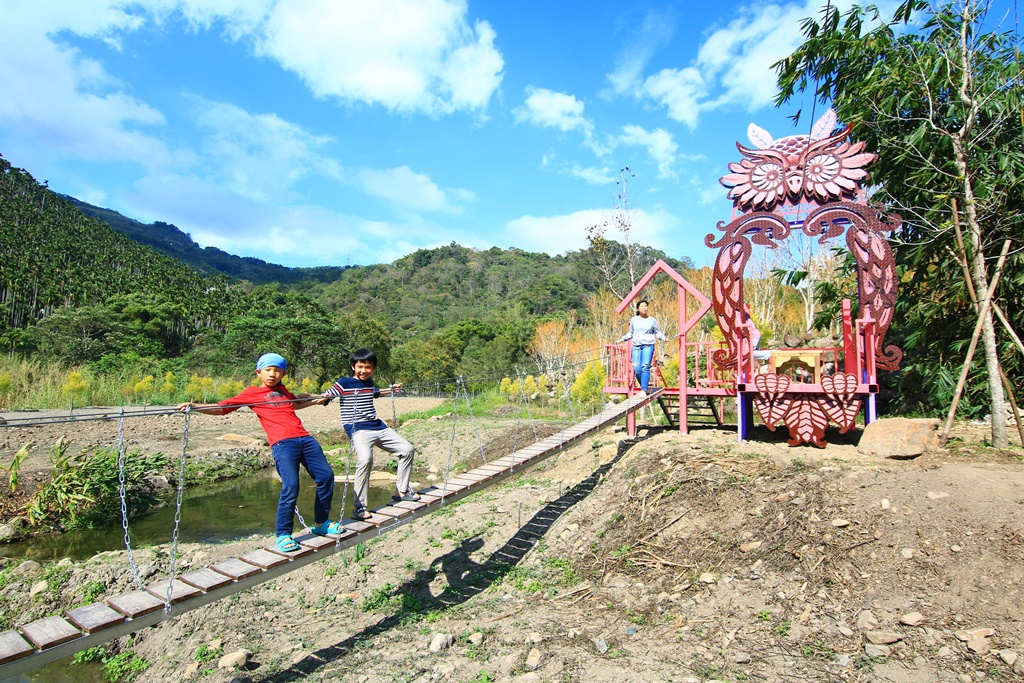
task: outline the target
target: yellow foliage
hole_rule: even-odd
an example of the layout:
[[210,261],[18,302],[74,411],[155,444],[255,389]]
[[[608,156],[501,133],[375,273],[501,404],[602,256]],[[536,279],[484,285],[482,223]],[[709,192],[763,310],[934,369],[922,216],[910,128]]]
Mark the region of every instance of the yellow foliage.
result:
[[213,393],[214,386],[214,382],[212,378],[199,376],[197,373],[193,373],[188,384],[185,386],[185,394],[193,400],[198,399],[205,401],[209,395]]
[[171,396],[176,392],[177,388],[175,383],[176,377],[173,372],[168,371],[164,376],[163,381],[159,389],[159,393],[167,396]]
[[146,397],[151,396],[154,390],[154,378],[151,374],[144,378],[135,384],[134,389],[134,394]]
[[571,398],[577,403],[587,405],[603,402],[603,394],[602,389],[605,383],[606,373],[603,363],[595,360],[590,362],[576,378],[570,391]]
[[243,382],[236,380],[230,380],[222,383],[217,389],[217,394],[220,399],[225,399],[233,397],[242,392],[245,388]]
[[312,379],[308,377],[304,377],[301,383],[301,391],[305,393],[316,393],[316,383]]

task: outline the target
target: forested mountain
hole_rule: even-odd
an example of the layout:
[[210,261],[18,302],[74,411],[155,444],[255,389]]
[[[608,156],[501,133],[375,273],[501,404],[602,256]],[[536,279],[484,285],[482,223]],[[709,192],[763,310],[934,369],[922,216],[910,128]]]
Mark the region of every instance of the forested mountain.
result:
[[[514,319],[532,320],[573,310],[583,313],[587,296],[606,287],[590,250],[571,252],[563,256],[527,252],[514,248],[479,251],[453,244],[444,247],[419,250],[392,263],[350,268],[337,281],[314,290],[320,303],[331,310],[349,310],[353,307],[363,307],[389,326],[398,341],[445,328],[461,320],[474,319],[499,321]],[[692,266],[688,259],[683,263],[659,251],[640,247],[644,270],[660,258],[681,271]]]
[[293,285],[305,283],[323,283],[335,281],[348,266],[327,266],[315,268],[291,268],[266,262],[257,258],[236,256],[214,247],[201,247],[192,240],[190,236],[174,225],[158,221],[147,225],[109,209],[97,207],[66,195],[61,195],[85,215],[101,220],[119,233],[170,257],[177,259],[206,276],[224,275],[234,280],[246,280],[256,284],[279,283]]
[[[161,223],[146,225],[54,193],[0,157],[0,348],[9,354],[69,366],[87,365],[96,373],[148,374],[198,372],[238,376],[250,372],[252,359],[268,349],[285,353],[298,373],[321,382],[347,370],[348,353],[362,345],[375,348],[390,379],[433,381],[460,375],[483,377],[527,361],[526,351],[540,322],[576,310],[584,313],[587,296],[607,287],[592,249],[555,257],[511,248],[480,251],[454,245],[415,252],[390,264],[297,270],[200,248],[176,227]],[[688,267],[657,250],[634,247],[634,264],[642,271],[660,257],[678,268]],[[607,241],[601,256],[621,264],[624,247]],[[197,269],[218,274],[210,278],[167,254],[177,254],[190,263],[202,255]],[[133,238],[115,231],[106,221],[114,223]],[[84,215],[79,206],[104,219]]]

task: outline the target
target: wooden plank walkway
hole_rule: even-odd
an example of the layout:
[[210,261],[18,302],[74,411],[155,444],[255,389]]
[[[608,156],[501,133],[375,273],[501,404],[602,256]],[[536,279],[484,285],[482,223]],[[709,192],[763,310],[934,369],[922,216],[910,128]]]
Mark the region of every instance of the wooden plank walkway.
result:
[[198,608],[270,580],[405,524],[503,480],[554,455],[655,400],[660,391],[606,407],[601,413],[506,456],[421,491],[421,501],[397,502],[374,510],[367,521],[343,520],[345,530],[341,535],[326,537],[309,534],[295,536],[302,549],[291,553],[282,553],[270,542],[239,557],[223,560],[208,567],[188,572],[174,579],[168,601],[168,579],[151,584],[145,588],[106,598],[105,602],[72,609],[63,616],[49,616],[11,630],[0,632],[0,681]]

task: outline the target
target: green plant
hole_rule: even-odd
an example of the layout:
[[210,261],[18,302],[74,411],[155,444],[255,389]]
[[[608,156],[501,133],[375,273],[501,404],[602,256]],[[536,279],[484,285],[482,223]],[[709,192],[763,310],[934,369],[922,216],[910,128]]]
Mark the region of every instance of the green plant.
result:
[[14,493],[18,490],[20,470],[22,464],[29,454],[31,449],[29,444],[24,444],[13,457],[11,464],[5,467],[0,466],[8,473],[8,481],[10,492]]
[[492,679],[486,671],[481,671],[477,678],[473,679],[473,683],[494,683],[495,679]]
[[195,660],[198,662],[203,663],[218,659],[223,655],[222,647],[210,648],[207,644],[203,643],[197,649],[195,655]]
[[366,556],[366,542],[359,542],[355,547],[354,556],[355,554],[355,562],[361,562]]
[[104,583],[97,581],[91,581],[84,584],[83,591],[84,604],[90,604],[103,594],[106,588]]
[[74,664],[78,664],[97,661],[101,661],[106,656],[107,652],[103,646],[97,646],[74,653],[72,660]]
[[763,609],[757,613],[757,618],[761,621],[766,622],[771,619],[771,613],[768,609]]
[[149,667],[149,662],[128,650],[109,658],[103,657],[103,669],[106,679],[112,683],[129,682],[134,680],[135,676]]
[[778,635],[784,637],[788,635],[791,630],[792,626],[792,622],[788,620],[781,622],[776,626],[775,630]]
[[[49,481],[35,493],[26,506],[26,515],[31,525],[46,524],[71,528],[92,528],[105,525],[120,518],[119,471],[117,454],[112,451],[81,452],[73,454],[69,451],[72,442],[62,437],[52,447],[50,457],[51,470]],[[150,454],[134,451],[124,459],[124,474],[128,516],[133,517],[150,509],[159,500],[149,480],[149,474],[166,466],[166,457],[162,454]]]
[[49,592],[53,595],[57,595],[61,589],[70,577],[71,571],[69,566],[56,563],[47,566],[43,572],[41,578],[47,582]]

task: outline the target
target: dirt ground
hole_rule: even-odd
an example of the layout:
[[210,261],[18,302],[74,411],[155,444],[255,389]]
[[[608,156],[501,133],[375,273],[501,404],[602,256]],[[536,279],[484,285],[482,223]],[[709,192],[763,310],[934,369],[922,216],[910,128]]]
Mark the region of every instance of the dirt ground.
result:
[[[779,435],[757,430],[752,441],[737,444],[735,430],[701,429],[688,434],[643,427],[635,440],[611,428],[528,471],[369,542],[360,556],[353,548],[277,580],[118,641],[151,664],[135,680],[416,682],[593,681],[991,681],[1024,680],[1024,462],[1019,449],[1001,454],[983,446],[978,428],[959,430],[947,448],[906,461],[867,457],[856,451],[857,435],[829,434],[829,448],[788,447]],[[452,419],[416,420],[400,428],[418,448],[422,479],[476,464],[481,442],[489,458],[533,440],[531,425],[512,416],[457,421],[453,437]],[[131,586],[123,552],[111,552],[74,565],[62,589],[27,598],[38,575],[16,576],[0,593],[13,613],[33,618],[81,604],[90,581],[100,581],[111,594]],[[236,543],[185,546],[179,568],[183,571],[252,550],[263,538]],[[197,417],[196,445],[225,434],[259,435],[254,417],[245,414],[223,418]],[[168,569],[165,546],[136,553],[145,576],[157,581]],[[133,439],[155,444],[181,427],[172,418]],[[333,409],[321,425],[313,407],[301,413],[311,431],[334,429]],[[245,650],[250,656],[241,668],[218,668],[218,656]],[[541,434],[562,428],[553,422],[539,426]]]

